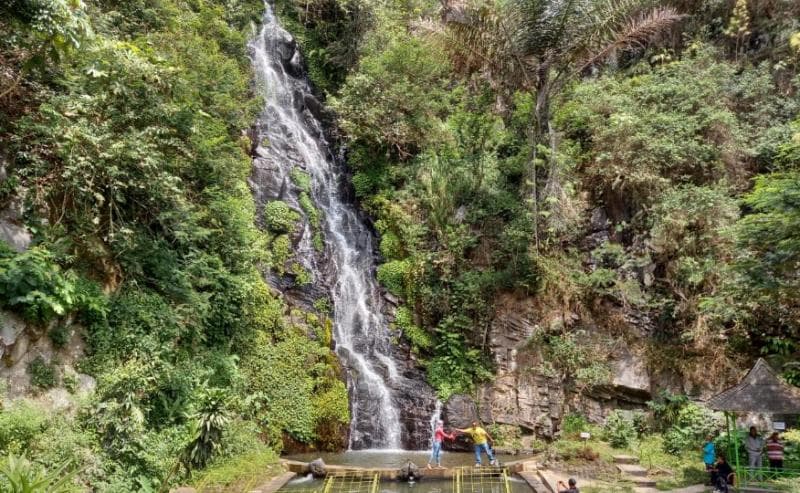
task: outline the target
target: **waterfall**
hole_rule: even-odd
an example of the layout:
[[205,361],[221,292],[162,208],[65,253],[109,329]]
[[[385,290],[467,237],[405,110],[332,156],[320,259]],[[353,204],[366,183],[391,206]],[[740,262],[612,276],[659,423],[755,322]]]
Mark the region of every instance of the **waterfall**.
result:
[[432,442],[434,438],[436,426],[437,422],[441,419],[442,409],[442,402],[437,399],[435,405],[434,411],[430,418],[430,427],[431,445],[432,447]]
[[[321,105],[314,97],[305,74],[300,53],[292,36],[282,28],[271,7],[267,3],[261,31],[251,42],[251,53],[258,88],[265,101],[264,109],[255,129],[254,169],[250,181],[257,204],[262,210],[264,204],[274,199],[281,199],[306,218],[302,231],[293,236],[293,258],[312,274],[312,291],[323,285],[333,304],[333,333],[337,354],[346,372],[351,404],[351,426],[349,444],[351,449],[418,447],[427,424],[417,422],[417,412],[428,413],[435,399],[425,383],[408,377],[414,370],[399,368],[388,324],[382,312],[385,303],[376,280],[373,235],[351,201],[344,164],[333,155],[320,121]],[[314,231],[291,180],[292,173],[299,169],[310,175],[310,196],[321,215],[320,228],[325,240],[323,253],[314,247]],[[282,290],[288,286],[282,277],[273,275],[270,283]],[[401,409],[414,408],[413,415],[401,417]]]

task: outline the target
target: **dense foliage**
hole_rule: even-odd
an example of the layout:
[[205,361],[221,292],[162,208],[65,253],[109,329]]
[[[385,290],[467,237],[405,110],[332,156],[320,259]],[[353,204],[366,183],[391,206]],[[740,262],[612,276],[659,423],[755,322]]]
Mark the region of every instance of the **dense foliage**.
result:
[[[354,194],[380,236],[378,279],[398,304],[392,325],[442,398],[469,391],[492,377],[491,330],[498,314],[533,310],[539,316],[525,347],[532,370],[562,385],[569,411],[575,395],[610,383],[612,355],[622,347],[644,356],[649,370],[694,392],[730,378],[759,356],[766,356],[792,382],[800,384],[800,283],[800,7],[797,2],[762,0],[550,0],[466,1],[281,0],[275,8],[302,46],[312,81],[331,108],[349,158]],[[183,480],[195,470],[238,471],[237,456],[268,463],[284,443],[341,448],[349,419],[347,392],[333,354],[328,306],[310,314],[287,306],[262,280],[260,268],[292,274],[299,285],[313,281],[303,267],[289,261],[299,214],[279,199],[266,204],[260,232],[247,182],[251,144],[242,131],[254,121],[260,103],[251,93],[246,43],[264,5],[255,0],[11,0],[0,8],[0,204],[33,234],[33,246],[24,252],[0,247],[0,304],[60,347],[68,344],[73,321],[88,349],[79,369],[95,377],[97,387],[73,416],[56,415],[25,401],[9,404],[0,417],[0,452],[16,455],[3,466],[48,479],[69,449],[81,483],[102,491],[146,491]],[[681,454],[716,427],[716,416],[678,396],[665,394],[653,404],[659,449]],[[78,386],[76,375],[41,357],[27,365],[36,392]],[[619,447],[639,440],[642,417],[615,412],[603,434]],[[323,251],[318,212],[308,193],[308,176],[296,169],[291,177],[314,229],[314,246]],[[588,425],[576,417],[564,425],[574,432]],[[38,459],[34,466],[15,456],[24,452]]]
[[[327,319],[308,314],[291,315],[282,300],[266,286],[258,269],[271,266],[267,246],[273,236],[289,231],[295,218],[280,201],[271,205],[265,233],[255,228],[255,209],[247,183],[250,144],[242,133],[253,123],[260,102],[251,94],[247,42],[264,9],[261,1],[182,1],[84,2],[77,0],[18,0],[0,6],[0,156],[5,172],[2,200],[33,233],[34,246],[20,254],[4,246],[0,256],[0,304],[25,318],[32,330],[44,327],[56,348],[68,344],[72,322],[82,334],[87,353],[79,368],[96,379],[96,389],[69,418],[23,402],[4,410],[0,424],[0,452],[36,457],[35,466],[16,456],[4,463],[7,482],[17,470],[44,481],[63,466],[77,473],[77,481],[98,491],[154,491],[186,479],[193,471],[258,453],[259,462],[272,461],[286,439],[339,448],[349,419],[347,395],[325,331]],[[76,375],[40,356],[26,366],[33,387],[41,391],[60,385],[77,392]],[[293,365],[264,364],[262,358],[295,355]],[[286,409],[281,392],[286,392],[295,407]],[[52,485],[30,491],[54,491],[62,486]]]
[[[543,320],[547,328],[531,340],[530,349],[539,353],[541,369],[580,390],[608,381],[607,358],[622,339],[644,332],[649,365],[703,387],[710,374],[722,376],[758,355],[771,356],[778,365],[797,357],[798,346],[796,201],[798,78],[797,7],[790,2],[664,1],[562,2],[515,0],[495,3],[414,2],[389,7],[365,1],[352,12],[370,11],[368,28],[349,42],[360,50],[358,62],[342,82],[322,85],[347,137],[356,195],[376,220],[384,262],[377,271],[380,282],[404,303],[398,310],[395,325],[428,367],[429,380],[443,396],[472,389],[475,382],[490,375],[487,334],[494,315],[514,298],[549,312],[578,314],[568,320]],[[303,32],[315,48],[335,28],[307,22]],[[644,327],[622,323],[634,312],[647,317]],[[786,377],[796,378],[792,365],[785,367]]]

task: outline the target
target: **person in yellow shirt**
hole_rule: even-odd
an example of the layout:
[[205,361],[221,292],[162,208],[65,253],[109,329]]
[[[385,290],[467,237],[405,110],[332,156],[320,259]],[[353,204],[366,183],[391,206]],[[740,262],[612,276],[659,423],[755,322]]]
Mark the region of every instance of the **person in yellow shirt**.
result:
[[477,421],[473,421],[471,427],[464,429],[460,429],[456,428],[456,431],[469,435],[473,442],[476,460],[476,467],[480,467],[481,463],[482,451],[485,451],[491,465],[496,465],[496,461],[489,445],[494,440],[485,429],[481,427]]

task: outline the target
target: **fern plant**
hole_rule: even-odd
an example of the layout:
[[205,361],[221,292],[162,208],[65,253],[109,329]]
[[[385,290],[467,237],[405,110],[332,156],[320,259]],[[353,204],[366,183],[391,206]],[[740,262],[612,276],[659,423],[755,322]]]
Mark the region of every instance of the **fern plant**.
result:
[[9,455],[4,461],[0,462],[0,491],[8,493],[70,493],[78,490],[72,481],[76,473],[68,471],[71,463],[68,461],[57,467],[49,473],[23,456]]

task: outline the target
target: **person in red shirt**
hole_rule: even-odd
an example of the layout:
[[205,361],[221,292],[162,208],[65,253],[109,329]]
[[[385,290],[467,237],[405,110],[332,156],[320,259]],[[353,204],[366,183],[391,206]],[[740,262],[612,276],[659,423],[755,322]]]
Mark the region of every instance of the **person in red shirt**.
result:
[[780,441],[778,432],[773,432],[765,445],[768,460],[771,468],[778,469],[783,469],[784,450],[784,446]]
[[432,463],[435,462],[437,468],[442,468],[441,463],[440,465],[442,443],[444,439],[452,440],[454,439],[454,435],[446,433],[443,426],[444,422],[440,420],[436,424],[434,435],[431,457],[427,465],[428,470],[432,468]]

